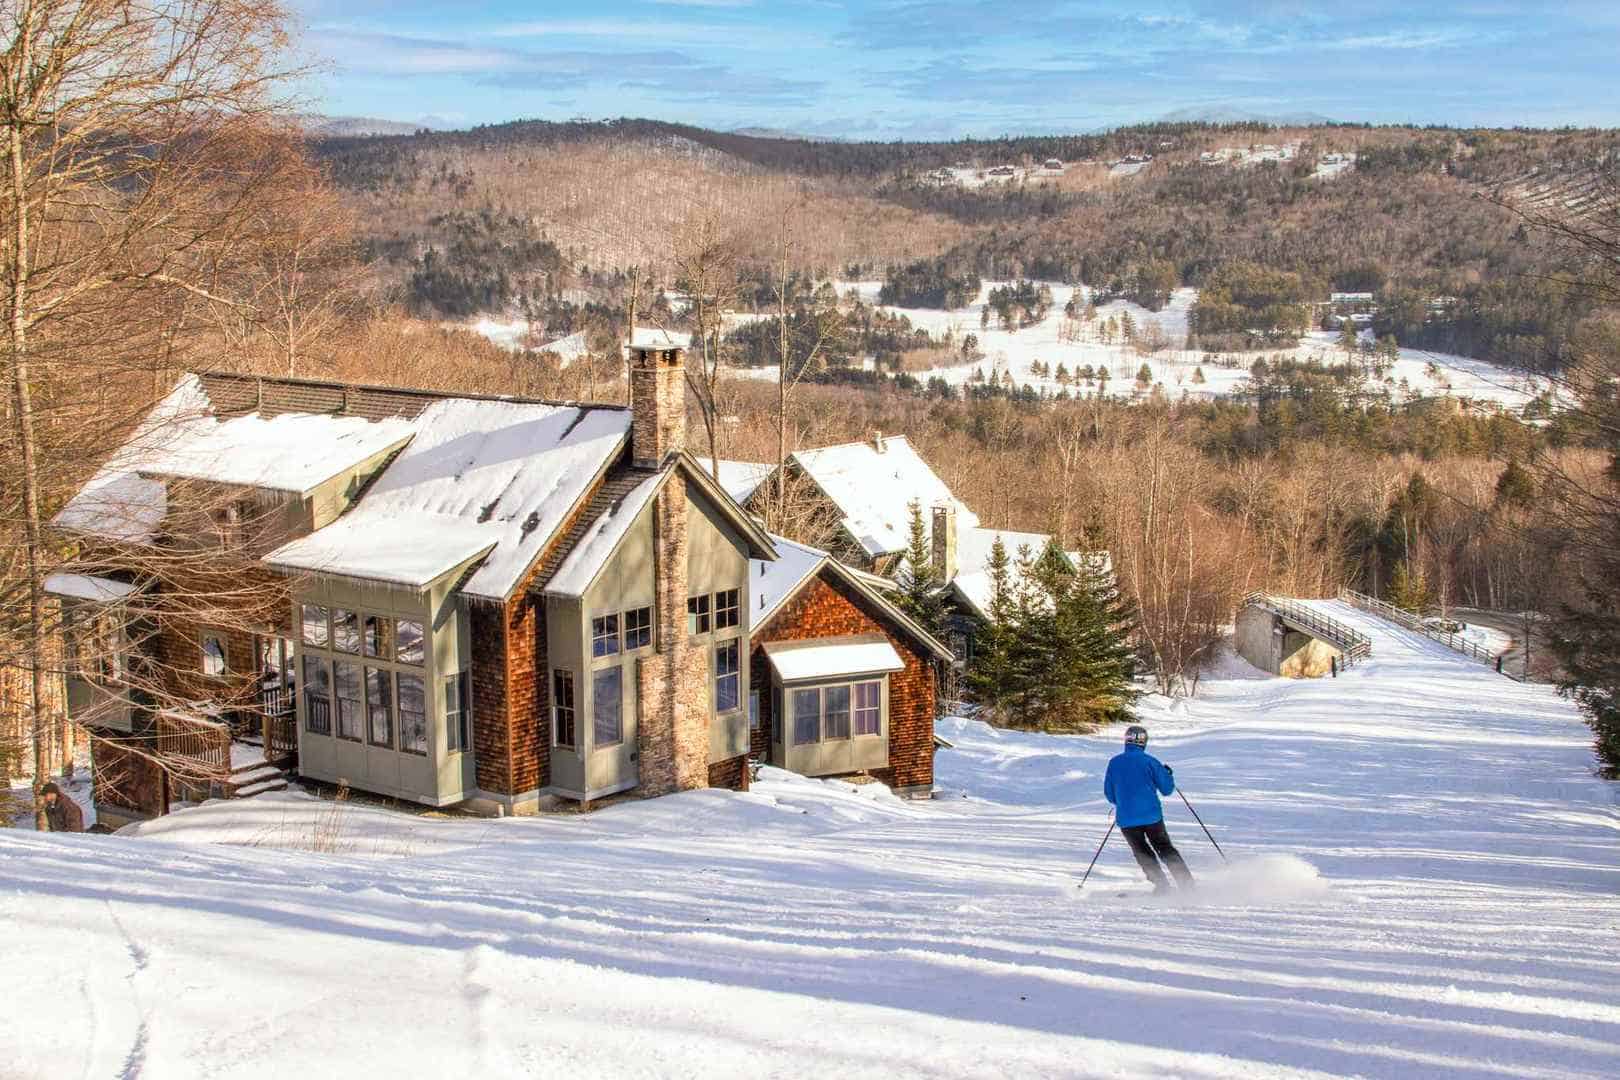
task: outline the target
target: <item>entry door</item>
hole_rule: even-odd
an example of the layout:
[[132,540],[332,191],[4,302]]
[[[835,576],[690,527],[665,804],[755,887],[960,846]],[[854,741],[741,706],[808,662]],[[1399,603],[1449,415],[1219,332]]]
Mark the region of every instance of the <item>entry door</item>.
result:
[[633,787],[638,783],[636,661],[597,668],[592,672],[590,687],[590,753],[587,765],[587,796]]

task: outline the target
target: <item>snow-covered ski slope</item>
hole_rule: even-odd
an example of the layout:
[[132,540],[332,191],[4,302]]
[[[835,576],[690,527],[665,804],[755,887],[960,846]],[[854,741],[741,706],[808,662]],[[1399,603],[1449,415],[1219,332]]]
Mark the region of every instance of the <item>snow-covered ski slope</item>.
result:
[[[1065,738],[995,731],[963,720],[942,724],[941,798],[926,805],[773,773],[748,796],[700,792],[546,820],[438,821],[330,805],[289,794],[183,811],[134,837],[54,837],[0,830],[0,905],[11,972],[39,988],[0,1013],[0,1076],[693,1076],[1612,1077],[1620,1074],[1620,822],[1613,787],[1592,777],[1588,737],[1568,704],[1344,606],[1331,612],[1374,636],[1374,658],[1337,680],[1274,681],[1230,658],[1186,705],[1145,704],[1153,741],[1235,862],[1226,872],[1178,800],[1167,804],[1170,828],[1205,887],[1183,900],[1148,900],[1117,834],[1084,893],[1074,887],[1108,821],[1097,787],[1120,733]],[[318,839],[327,854],[284,849]]]

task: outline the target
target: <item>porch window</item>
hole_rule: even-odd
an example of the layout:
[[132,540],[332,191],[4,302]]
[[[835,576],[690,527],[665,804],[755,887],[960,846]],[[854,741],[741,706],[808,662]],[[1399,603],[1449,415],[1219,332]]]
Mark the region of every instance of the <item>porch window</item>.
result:
[[617,614],[610,614],[592,619],[592,656],[599,657],[617,654],[620,648],[619,633],[619,618]]
[[305,604],[301,606],[301,630],[303,643],[312,647],[327,648],[329,640],[329,608],[320,605]]
[[740,589],[732,589],[716,593],[714,598],[715,610],[714,623],[717,630],[738,626],[740,605]]
[[471,749],[469,684],[467,672],[463,671],[442,680],[446,713],[447,747],[450,752],[463,752]]
[[624,647],[627,652],[649,646],[652,639],[650,606],[624,612]]
[[688,597],[688,630],[691,635],[699,635],[708,633],[711,627],[710,604],[710,596],[704,595]]
[[623,739],[623,708],[622,667],[612,667],[596,671],[593,675],[593,746],[601,747],[619,744]]
[[337,738],[359,742],[362,737],[362,689],[361,670],[359,665],[344,661],[335,661],[333,665],[333,675],[335,691]]
[[823,739],[844,739],[850,736],[850,706],[851,694],[849,686],[832,686],[825,689],[823,699]]
[[424,679],[418,675],[398,674],[397,679],[397,690],[400,750],[409,753],[427,755],[429,747],[428,719]]
[[559,747],[574,748],[576,744],[576,714],[574,680],[572,672],[558,669],[553,672],[554,743]]
[[394,620],[390,617],[373,614],[365,614],[363,624],[364,654],[368,657],[384,660],[394,660]]
[[216,635],[204,634],[201,639],[201,670],[204,675],[213,676],[224,676],[226,672],[226,655],[223,639]]
[[854,731],[856,735],[879,735],[881,730],[881,683],[876,680],[855,684],[854,689],[855,712],[854,717]]
[[718,645],[715,651],[715,708],[718,713],[732,712],[739,707],[740,693],[740,679],[738,667],[738,644],[735,639]]
[[820,741],[820,721],[821,693],[818,688],[793,690],[792,695],[794,726],[794,744],[799,745],[814,743]]
[[393,743],[392,679],[389,671],[367,666],[365,670],[365,691],[368,720],[368,739],[371,745],[391,750]]
[[358,612],[342,609],[332,609],[333,648],[338,651],[357,655],[361,650],[361,641],[360,618]]
[[751,731],[757,731],[760,726],[760,695],[758,691],[751,691],[749,696],[748,709],[749,726]]
[[331,688],[329,668],[322,657],[306,655],[302,658],[303,664],[303,680],[306,708],[306,732],[330,737],[331,730],[330,692]]
[[399,663],[420,667],[425,661],[425,644],[424,625],[421,621],[400,619],[396,624],[397,659]]

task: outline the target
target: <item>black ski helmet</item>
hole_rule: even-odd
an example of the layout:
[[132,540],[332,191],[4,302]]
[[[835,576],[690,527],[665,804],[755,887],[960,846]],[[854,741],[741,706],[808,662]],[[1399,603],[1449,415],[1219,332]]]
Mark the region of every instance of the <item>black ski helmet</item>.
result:
[[1143,725],[1130,725],[1124,733],[1124,742],[1128,745],[1133,745],[1145,748],[1148,741],[1148,731]]

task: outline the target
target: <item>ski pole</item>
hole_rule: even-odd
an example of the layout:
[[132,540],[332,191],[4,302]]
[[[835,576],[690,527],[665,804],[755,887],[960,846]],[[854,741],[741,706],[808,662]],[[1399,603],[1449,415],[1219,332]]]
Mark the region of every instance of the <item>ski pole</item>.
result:
[[1225,862],[1229,861],[1210,831],[1187,799],[1185,795],[1178,786],[1176,790],[1189,810],[1205,833],[1207,837]]
[[1116,820],[1111,818],[1109,827],[1093,858],[1086,871],[1078,888],[1083,888],[1103,849],[1111,836],[1116,824]]

